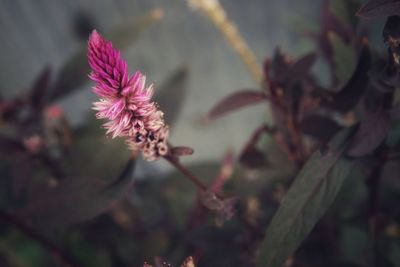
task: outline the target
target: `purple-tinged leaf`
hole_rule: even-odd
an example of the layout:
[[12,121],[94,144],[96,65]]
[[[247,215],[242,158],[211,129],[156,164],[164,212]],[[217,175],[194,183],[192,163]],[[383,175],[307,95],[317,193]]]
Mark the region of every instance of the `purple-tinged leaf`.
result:
[[379,145],[383,142],[387,135],[389,130],[389,117],[384,110],[380,110],[374,113],[367,112],[361,120],[359,128],[356,133],[353,140],[351,145],[348,151],[348,155],[355,157],[359,157],[367,155],[374,151]]
[[46,67],[40,74],[34,82],[30,92],[30,98],[31,104],[35,111],[39,112],[43,109],[46,103],[46,100],[48,96],[48,90],[50,85],[50,81],[51,71],[49,67]]
[[256,90],[241,90],[230,95],[226,97],[214,106],[211,110],[206,117],[206,120],[213,120],[236,110],[244,107],[253,105],[267,100],[267,96],[263,92]]
[[320,31],[316,33],[308,33],[309,36],[316,41],[324,57],[332,64],[333,50],[331,44],[328,38],[328,33],[332,32],[336,34],[347,43],[353,38],[354,34],[351,29],[349,29],[348,25],[344,25],[342,20],[335,15],[333,10],[332,4],[330,0],[325,0],[323,4],[320,25]]
[[362,17],[367,18],[386,17],[396,15],[400,15],[400,1],[398,0],[370,0],[361,7],[356,14],[358,16]]
[[311,115],[304,118],[300,125],[302,133],[309,135],[315,138],[324,143],[331,139],[341,128],[335,121],[328,117],[320,115],[314,114],[316,115]]
[[174,157],[186,156],[191,155],[193,154],[194,150],[191,148],[189,147],[179,146],[177,147],[172,147],[170,150],[171,155]]
[[346,112],[352,109],[359,101],[364,92],[367,87],[369,80],[369,73],[371,66],[371,55],[367,40],[363,40],[363,45],[358,61],[356,68],[350,79],[344,87],[337,93],[333,97],[332,101],[329,101],[325,104],[329,107],[342,112]]
[[310,53],[305,55],[300,58],[293,64],[289,70],[288,75],[287,88],[291,88],[297,83],[308,75],[317,58],[316,54],[314,53]]

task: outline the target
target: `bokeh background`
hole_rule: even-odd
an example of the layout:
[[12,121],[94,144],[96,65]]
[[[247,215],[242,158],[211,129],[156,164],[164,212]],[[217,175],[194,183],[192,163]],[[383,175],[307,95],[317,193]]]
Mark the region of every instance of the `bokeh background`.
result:
[[[72,56],[84,46],[91,28],[96,28],[102,33],[108,33],[135,23],[143,16],[155,9],[160,8],[163,13],[163,18],[149,27],[124,46],[123,55],[128,61],[131,73],[139,69],[146,74],[148,81],[160,86],[174,72],[181,68],[187,68],[188,76],[183,94],[174,88],[167,93],[170,104],[184,97],[182,107],[176,117],[176,123],[172,129],[172,139],[174,143],[190,145],[196,150],[196,156],[187,160],[199,161],[207,159],[219,159],[227,148],[240,149],[252,132],[265,119],[265,107],[249,109],[207,126],[200,124],[202,116],[222,97],[240,88],[257,88],[257,84],[252,78],[243,64],[213,25],[200,13],[190,9],[186,1],[121,0],[111,1],[60,1],[2,1],[0,10],[1,54],[0,89],[5,96],[12,96],[22,91],[29,85],[45,66],[51,66],[55,75]],[[261,64],[266,56],[271,56],[275,48],[279,47],[294,57],[313,50],[313,41],[306,37],[306,31],[317,30],[322,1],[316,0],[284,1],[276,0],[270,1],[253,0],[249,1],[221,1],[223,6],[257,56],[257,60]],[[72,123],[82,123],[89,110],[94,97],[90,90],[91,84],[88,80],[79,86],[81,90],[60,101]],[[120,35],[133,35],[132,28],[120,32]]]

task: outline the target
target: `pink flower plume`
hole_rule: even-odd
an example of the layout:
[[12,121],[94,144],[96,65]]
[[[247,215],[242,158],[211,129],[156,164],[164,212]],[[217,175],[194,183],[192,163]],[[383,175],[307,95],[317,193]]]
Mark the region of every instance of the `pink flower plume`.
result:
[[88,61],[92,70],[89,76],[96,84],[93,88],[93,92],[99,96],[100,100],[94,103],[93,109],[97,111],[96,116],[99,119],[104,119],[108,121],[103,125],[108,134],[114,138],[120,136],[126,137],[129,147],[133,150],[142,150],[144,157],[149,160],[153,160],[167,153],[168,126],[165,125],[162,111],[160,111],[155,103],[151,101],[153,94],[153,85],[146,87],[146,77],[138,71],[130,78],[126,61],[121,58],[120,52],[114,48],[111,42],[106,40],[94,29],[89,38],[88,45]]

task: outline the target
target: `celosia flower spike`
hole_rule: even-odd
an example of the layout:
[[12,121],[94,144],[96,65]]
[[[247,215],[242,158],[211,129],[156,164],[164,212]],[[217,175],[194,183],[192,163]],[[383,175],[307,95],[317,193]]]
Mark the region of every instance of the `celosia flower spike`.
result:
[[146,87],[146,77],[138,71],[130,78],[127,63],[120,57],[120,51],[116,50],[110,41],[106,41],[103,37],[94,30],[90,36],[88,43],[88,60],[92,71],[89,76],[96,84],[92,90],[100,97],[99,101],[94,103],[93,109],[97,111],[96,117],[100,119],[105,119],[108,121],[103,125],[109,135],[113,138],[120,136],[126,137],[128,146],[133,150],[142,150],[145,159],[150,160],[154,160],[161,156],[166,155],[168,151],[167,141],[168,135],[168,126],[164,125],[163,114],[155,103],[150,100],[153,95],[153,85]]

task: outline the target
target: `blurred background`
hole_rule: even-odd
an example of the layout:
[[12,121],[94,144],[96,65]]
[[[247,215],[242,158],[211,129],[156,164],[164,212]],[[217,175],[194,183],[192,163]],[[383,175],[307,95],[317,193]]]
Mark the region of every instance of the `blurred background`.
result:
[[[240,88],[257,88],[257,84],[248,73],[246,68],[215,27],[200,13],[190,9],[186,1],[181,0],[175,1],[121,1],[2,1],[0,13],[1,49],[2,53],[1,58],[0,86],[3,96],[9,97],[22,92],[46,66],[51,66],[53,73],[52,79],[56,79],[64,65],[85,46],[89,32],[94,28],[104,34],[116,32],[117,38],[123,40],[123,56],[127,59],[131,73],[139,69],[147,75],[148,82],[154,82],[160,92],[162,84],[175,72],[183,68],[188,71],[183,93],[171,87],[165,94],[171,104],[182,102],[173,127],[171,137],[174,143],[185,144],[195,148],[196,156],[188,159],[189,161],[214,160],[219,159],[227,148],[240,149],[253,130],[265,117],[259,115],[266,111],[264,107],[250,109],[207,126],[200,124],[201,117],[222,97]],[[253,0],[251,1],[221,1],[230,18],[234,21],[245,39],[256,54],[259,64],[279,46],[290,55],[297,56],[310,51],[313,47],[313,41],[305,37],[305,31],[318,29],[318,21],[323,1],[269,1]],[[86,79],[76,86],[80,88],[60,101],[71,123],[76,124],[82,123],[87,115],[92,102],[95,98],[90,89],[92,84]],[[135,24],[157,8],[163,15],[159,21],[148,24],[137,36],[134,29]]]

